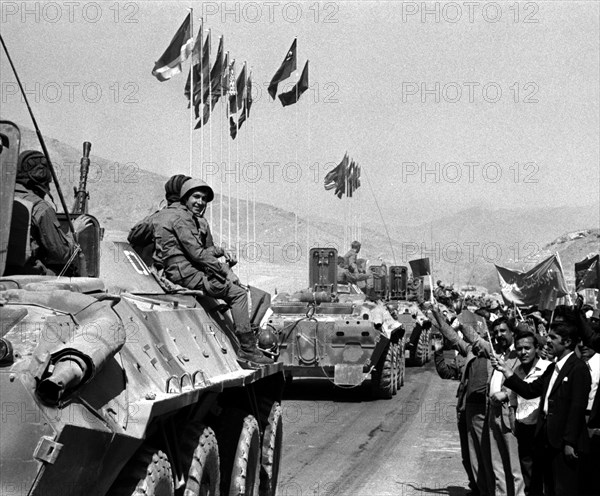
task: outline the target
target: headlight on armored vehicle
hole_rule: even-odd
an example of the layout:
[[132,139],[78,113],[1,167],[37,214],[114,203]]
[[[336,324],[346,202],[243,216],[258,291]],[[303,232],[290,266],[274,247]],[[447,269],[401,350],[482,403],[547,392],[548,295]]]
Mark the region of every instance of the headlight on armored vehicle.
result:
[[0,338],[0,364],[8,363],[12,363],[14,358],[13,355],[13,351],[12,344],[7,340],[3,338]]

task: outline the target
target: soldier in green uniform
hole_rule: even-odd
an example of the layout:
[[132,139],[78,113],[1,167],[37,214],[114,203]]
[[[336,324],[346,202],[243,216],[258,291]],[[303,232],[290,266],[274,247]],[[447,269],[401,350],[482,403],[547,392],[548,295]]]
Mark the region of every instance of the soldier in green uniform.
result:
[[[15,193],[15,201],[20,203],[22,208],[14,208],[13,222],[19,222],[19,212],[29,212],[30,223],[29,256],[19,257],[25,259],[24,264],[13,265],[10,258],[4,275],[17,274],[30,274],[53,275],[59,274],[72,257],[76,249],[76,245],[71,235],[62,231],[55,210],[45,198],[50,192],[51,173],[45,155],[38,151],[29,150],[21,153],[18,160]],[[9,239],[9,254],[13,248]]]
[[208,224],[203,217],[207,204],[214,199],[214,192],[208,184],[200,180],[190,179],[184,183],[180,192],[180,202],[169,205],[154,223],[155,250],[153,258],[163,269],[166,277],[172,282],[191,289],[201,290],[210,296],[222,299],[230,305],[235,327],[235,332],[240,342],[239,358],[261,364],[272,362],[257,349],[256,337],[251,328],[248,307],[248,299],[246,291],[232,280],[226,265],[219,261],[217,257],[224,257],[228,261],[234,261],[233,254],[213,245]]

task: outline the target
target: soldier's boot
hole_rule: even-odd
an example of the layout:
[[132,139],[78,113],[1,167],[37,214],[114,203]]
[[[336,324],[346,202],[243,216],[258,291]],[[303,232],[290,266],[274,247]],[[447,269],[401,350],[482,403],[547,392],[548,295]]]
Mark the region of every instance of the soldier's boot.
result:
[[272,364],[273,360],[265,356],[257,347],[257,337],[253,331],[242,333],[237,335],[240,343],[240,348],[238,352],[238,360],[249,362],[253,364],[261,365]]

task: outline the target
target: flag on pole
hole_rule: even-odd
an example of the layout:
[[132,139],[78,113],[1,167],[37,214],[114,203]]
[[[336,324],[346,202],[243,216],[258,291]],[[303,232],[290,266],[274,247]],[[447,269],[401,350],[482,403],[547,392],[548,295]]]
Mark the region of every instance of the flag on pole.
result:
[[426,275],[431,275],[430,262],[429,258],[418,259],[409,261],[412,272],[414,278],[428,276]]
[[230,116],[229,124],[230,128],[230,135],[233,140],[236,138],[238,129],[236,123],[234,119]]
[[236,111],[241,109],[245,99],[246,79],[246,63],[244,62],[242,69],[239,74],[236,83]]
[[277,92],[278,84],[282,81],[290,77],[291,73],[296,70],[296,45],[297,41],[295,38],[281,65],[273,77],[268,87],[268,92],[274,101]]
[[152,75],[162,82],[169,79],[182,71],[181,64],[190,56],[194,42],[191,32],[191,14],[189,13],[184,21],[177,31],[166,50],[156,63],[152,71]]
[[219,43],[214,63],[210,72],[211,108],[212,109],[221,97],[223,92],[221,87],[224,68],[223,61],[223,37],[220,35]]
[[237,90],[235,72],[235,58],[230,64],[228,81],[229,85],[228,91],[229,109],[229,114],[235,114],[237,111]]
[[585,288],[593,288],[600,289],[600,254],[596,254],[595,256],[591,255],[579,262],[575,263],[575,270],[576,290],[578,291]]
[[340,199],[345,193],[346,189],[348,162],[349,159],[346,152],[341,162],[335,168],[328,172],[324,179],[324,186],[327,191],[335,188],[334,194]]
[[253,102],[252,97],[252,91],[251,72],[250,72],[247,79],[246,84],[246,88],[245,99],[244,99],[242,112],[238,121],[238,129],[240,129],[242,125],[249,116],[250,114],[250,109]]
[[222,67],[221,86],[221,96],[227,95],[229,88],[229,52],[226,52]]
[[353,178],[356,165],[354,161],[352,159],[348,168],[346,194],[349,199],[353,196]]
[[291,90],[285,93],[280,94],[279,98],[281,102],[284,107],[296,103],[299,99],[302,94],[307,90],[309,86],[308,75],[308,60],[305,65],[300,78]]
[[527,306],[536,305],[541,309],[552,309],[556,299],[569,294],[564,275],[557,256],[553,255],[526,272],[495,266],[497,271],[503,297],[506,302],[518,306]]
[[184,91],[184,95],[189,101],[190,99],[191,77],[193,72],[194,87],[200,86],[200,80],[201,76],[200,67],[202,53],[203,39],[203,28],[201,23],[191,55],[192,58],[190,70],[189,70]]
[[198,120],[194,128],[195,129],[199,129],[203,126],[207,124],[211,114],[211,109],[209,105],[210,104],[205,103],[203,106],[203,112],[202,119],[198,119]]

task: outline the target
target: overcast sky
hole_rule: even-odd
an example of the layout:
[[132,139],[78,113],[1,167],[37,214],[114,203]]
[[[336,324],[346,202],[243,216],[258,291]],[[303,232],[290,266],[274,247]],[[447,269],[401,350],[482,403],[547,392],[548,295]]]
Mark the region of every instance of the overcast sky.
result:
[[[322,188],[324,172],[346,152],[363,166],[362,186],[352,208],[364,210],[365,220],[379,220],[365,171],[388,222],[418,223],[474,205],[495,208],[593,204],[598,201],[600,176],[599,159],[599,6],[597,2],[306,2],[229,3],[215,2],[6,2],[1,2],[1,31],[29,95],[42,131],[79,149],[84,140],[93,142],[93,154],[166,175],[189,171],[189,114],[183,92],[187,70],[167,82],[158,82],[150,72],[187,14],[187,7],[194,7],[195,32],[204,9],[205,29],[211,28],[214,55],[221,34],[238,70],[244,60],[251,66],[256,94],[251,117],[235,141],[228,140],[223,106],[219,104],[208,128],[194,132],[194,175],[200,174],[201,142],[203,161],[240,161],[247,180],[256,177],[256,168],[247,167],[250,162],[258,163],[262,176],[256,184],[256,198],[305,215],[310,212],[339,219],[347,205]],[[310,60],[310,87],[297,104],[284,108],[269,98],[265,89],[296,36],[298,40],[298,72],[288,82],[296,80],[306,60]],[[1,53],[1,117],[32,127],[5,56]],[[207,179],[220,192],[224,168]],[[245,195],[246,180],[236,186],[229,175],[232,194]]]

